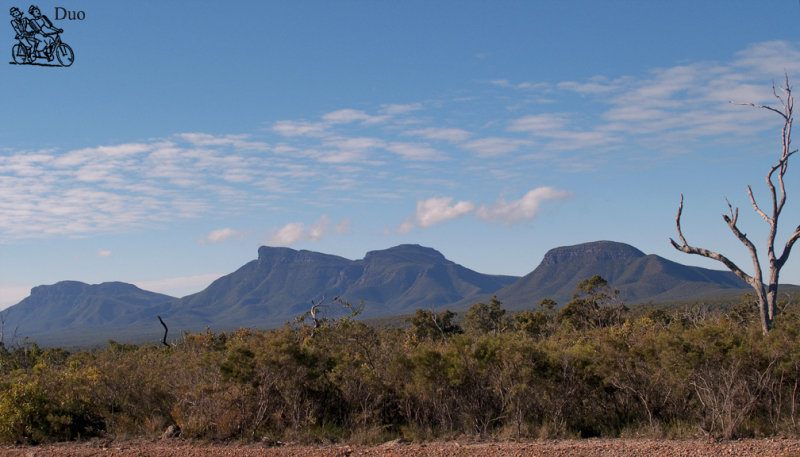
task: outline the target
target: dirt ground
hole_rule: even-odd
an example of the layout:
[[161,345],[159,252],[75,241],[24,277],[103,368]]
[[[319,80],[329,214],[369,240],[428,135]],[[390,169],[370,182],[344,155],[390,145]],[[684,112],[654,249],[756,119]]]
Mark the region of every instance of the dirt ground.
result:
[[439,442],[416,444],[393,442],[371,447],[336,445],[321,447],[286,445],[273,447],[258,445],[194,443],[178,439],[150,441],[113,441],[101,440],[79,443],[65,443],[42,446],[0,446],[0,456],[17,457],[43,457],[47,456],[64,457],[104,456],[125,457],[242,457],[246,456],[283,457],[295,456],[302,457],[388,456],[398,457],[425,456],[438,457],[461,456],[484,456],[597,457],[675,457],[679,456],[704,457],[740,456],[745,457],[800,457],[800,440],[780,439],[767,439],[720,442],[693,440],[678,441],[656,440],[599,439],[577,440],[539,441],[516,443],[503,442],[477,443]]

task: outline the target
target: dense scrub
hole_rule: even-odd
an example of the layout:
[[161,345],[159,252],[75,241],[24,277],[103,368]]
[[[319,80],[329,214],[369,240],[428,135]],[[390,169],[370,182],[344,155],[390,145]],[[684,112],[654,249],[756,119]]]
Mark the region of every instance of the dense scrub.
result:
[[409,320],[409,329],[374,328],[350,319],[294,323],[278,330],[188,334],[171,347],[111,343],[103,350],[71,353],[58,349],[43,350],[32,343],[0,348],[0,442],[35,442],[76,439],[106,434],[122,438],[159,436],[169,425],[177,425],[185,438],[315,442],[325,440],[372,443],[402,436],[413,439],[448,438],[463,434],[502,438],[617,436],[679,437],[705,435],[724,438],[798,434],[798,397],[800,381],[800,311],[795,304],[786,305],[768,336],[762,334],[750,302],[720,312],[707,312],[700,306],[671,311],[632,311],[618,304],[603,282],[582,282],[575,300],[556,311],[547,300],[537,309],[508,316],[499,300],[473,306],[462,325],[456,325],[453,313],[420,311]]

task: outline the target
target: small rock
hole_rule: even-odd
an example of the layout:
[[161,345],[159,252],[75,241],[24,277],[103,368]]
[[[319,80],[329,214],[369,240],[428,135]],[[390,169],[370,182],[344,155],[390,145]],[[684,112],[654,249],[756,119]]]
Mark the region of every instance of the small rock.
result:
[[383,443],[381,446],[384,447],[391,447],[391,446],[408,444],[411,442],[410,441],[402,437],[397,439]]
[[163,440],[168,439],[172,439],[176,438],[180,436],[181,432],[180,428],[176,425],[170,425],[161,436],[160,438]]

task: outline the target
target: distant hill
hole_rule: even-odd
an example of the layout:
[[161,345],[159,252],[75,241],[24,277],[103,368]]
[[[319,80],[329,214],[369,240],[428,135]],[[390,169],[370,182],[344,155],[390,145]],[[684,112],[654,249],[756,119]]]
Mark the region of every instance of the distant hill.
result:
[[33,335],[96,327],[123,327],[141,319],[142,315],[154,310],[160,305],[164,306],[175,298],[167,295],[146,291],[131,284],[119,282],[110,282],[94,285],[73,281],[63,281],[52,285],[45,285],[34,287],[30,295],[19,303],[3,311],[5,318],[5,330],[7,335],[16,330],[24,335]]
[[628,304],[673,301],[724,295],[734,295],[751,291],[750,287],[730,272],[683,265],[655,255],[647,255],[630,245],[609,241],[600,241],[556,248],[547,252],[537,268],[513,284],[497,291],[496,295],[509,309],[520,309],[535,306],[544,298],[551,298],[562,306],[570,300],[579,282],[594,275],[601,275],[614,288],[620,291],[621,298]]

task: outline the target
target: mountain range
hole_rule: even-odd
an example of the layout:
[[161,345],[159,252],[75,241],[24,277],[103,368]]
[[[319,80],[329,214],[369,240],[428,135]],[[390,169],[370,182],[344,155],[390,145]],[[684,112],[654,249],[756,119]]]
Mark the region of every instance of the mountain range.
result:
[[551,249],[532,272],[522,277],[482,274],[452,262],[436,250],[416,245],[403,245],[367,253],[363,259],[355,260],[311,251],[262,246],[258,251],[258,258],[214,282],[201,292],[180,298],[149,292],[130,284],[115,282],[93,285],[72,281],[34,287],[29,297],[2,312],[4,333],[29,338],[42,344],[74,345],[99,344],[111,338],[121,341],[155,338],[163,332],[156,316],[161,316],[173,331],[198,331],[208,326],[216,331],[244,327],[276,327],[310,309],[311,302],[327,304],[326,312],[335,314],[334,296],[356,304],[364,300],[364,318],[413,313],[418,308],[464,310],[473,304],[496,295],[509,310],[534,308],[542,298],[551,298],[563,305],[570,299],[578,282],[597,274],[605,278],[627,304],[693,299],[747,292],[750,288],[732,273],[678,264],[655,255],[647,255],[627,244],[609,241],[600,241]]

